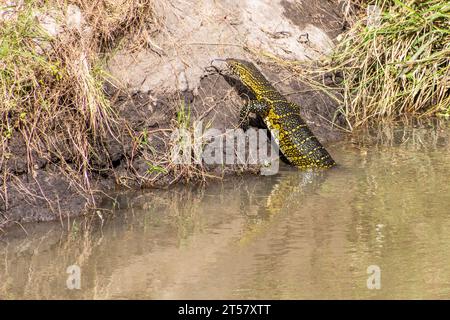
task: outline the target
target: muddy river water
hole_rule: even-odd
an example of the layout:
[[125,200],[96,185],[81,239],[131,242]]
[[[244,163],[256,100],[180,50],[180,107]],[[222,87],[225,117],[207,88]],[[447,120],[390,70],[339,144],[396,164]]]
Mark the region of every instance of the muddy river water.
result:
[[179,186],[169,190],[133,192],[120,192],[114,201],[105,201],[104,207],[111,209],[110,214],[104,211],[91,218],[69,221],[70,230],[58,222],[24,225],[28,235],[19,227],[2,238],[0,245],[0,298],[76,298],[112,299],[131,298],[145,299],[204,298],[318,299],[338,298],[450,298],[450,128],[439,126],[433,128],[401,127],[377,130],[376,134],[365,134],[331,145],[329,150],[340,166],[326,172],[300,172],[283,164],[279,174],[272,176],[242,176],[193,187]]

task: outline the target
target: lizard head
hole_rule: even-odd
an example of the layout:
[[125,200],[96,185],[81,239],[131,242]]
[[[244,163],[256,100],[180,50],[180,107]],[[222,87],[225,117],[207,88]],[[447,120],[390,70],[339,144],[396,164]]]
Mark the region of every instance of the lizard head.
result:
[[254,64],[245,60],[229,58],[225,60],[232,74],[236,75],[242,83],[256,93],[257,89],[261,87],[261,83],[262,79],[259,77],[260,73]]
[[[245,74],[247,69],[248,70],[253,66],[252,63],[248,62],[244,60],[231,58],[223,59],[216,58],[211,61],[211,67],[213,68],[221,74],[231,76],[236,76],[240,78],[241,78],[241,76]],[[217,62],[221,63],[225,63],[227,65],[216,64]],[[227,69],[228,72],[223,72]]]
[[252,63],[244,60],[238,59],[229,58],[225,60],[230,69],[230,71],[234,74],[238,76],[242,79],[246,77],[250,70],[254,69],[255,67]]

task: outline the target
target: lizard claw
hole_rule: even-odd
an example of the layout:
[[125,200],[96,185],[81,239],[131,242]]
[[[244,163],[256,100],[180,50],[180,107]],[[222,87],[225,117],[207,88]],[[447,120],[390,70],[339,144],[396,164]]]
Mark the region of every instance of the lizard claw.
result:
[[[226,70],[226,64],[225,66],[226,60],[224,59],[216,58],[212,60],[211,60],[209,68],[210,68],[214,69],[217,73],[222,74],[223,74],[223,71]],[[220,62],[219,66],[218,64],[217,66],[216,62]]]

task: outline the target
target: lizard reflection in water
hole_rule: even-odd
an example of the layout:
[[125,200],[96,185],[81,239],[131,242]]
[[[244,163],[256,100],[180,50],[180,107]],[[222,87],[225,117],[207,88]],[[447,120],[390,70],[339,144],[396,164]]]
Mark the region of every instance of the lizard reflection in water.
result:
[[294,174],[291,172],[270,177],[265,177],[273,183],[273,186],[265,201],[261,201],[261,195],[265,192],[252,190],[247,193],[259,195],[254,200],[256,204],[254,205],[252,200],[252,196],[248,194],[242,194],[241,208],[241,212],[247,219],[247,224],[239,241],[242,244],[248,243],[257,236],[265,233],[270,228],[277,216],[286,212],[292,212],[291,208],[300,207],[304,201],[304,197],[319,189],[325,181],[328,173],[320,170],[310,170],[306,171],[299,171]]

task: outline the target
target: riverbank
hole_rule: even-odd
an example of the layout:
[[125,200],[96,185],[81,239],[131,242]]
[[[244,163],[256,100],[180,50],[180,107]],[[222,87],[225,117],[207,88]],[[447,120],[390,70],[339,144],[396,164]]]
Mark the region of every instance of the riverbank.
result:
[[[237,128],[239,110],[245,100],[224,78],[208,69],[212,59],[230,57],[241,58],[255,62],[268,78],[289,100],[303,106],[302,115],[318,138],[327,146],[338,140],[362,118],[350,116],[349,92],[356,90],[350,86],[343,86],[354,68],[343,53],[339,60],[333,52],[345,53],[342,43],[357,42],[351,27],[363,19],[364,5],[348,1],[250,1],[229,1],[225,4],[199,0],[195,6],[185,1],[124,0],[119,3],[105,0],[95,7],[85,0],[45,2],[9,1],[8,7],[1,10],[1,90],[5,99],[1,102],[2,122],[1,128],[2,146],[1,167],[0,228],[25,222],[65,219],[83,214],[96,207],[99,200],[115,190],[125,188],[165,187],[177,183],[193,183],[245,172],[257,172],[259,168],[174,164],[170,158],[172,131],[179,129],[192,130],[193,121],[201,120],[209,127],[222,130]],[[448,64],[440,70],[439,95],[432,98],[444,107],[448,101],[448,90],[444,81],[448,71]],[[445,113],[441,106],[434,111]],[[366,91],[368,97],[377,98]]]

